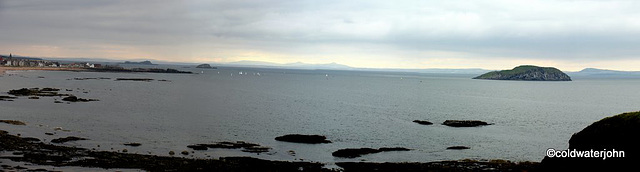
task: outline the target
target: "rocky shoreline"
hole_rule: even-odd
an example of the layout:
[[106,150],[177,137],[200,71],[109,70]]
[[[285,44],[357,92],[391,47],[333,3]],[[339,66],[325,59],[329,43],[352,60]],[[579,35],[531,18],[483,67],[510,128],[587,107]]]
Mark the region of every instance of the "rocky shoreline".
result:
[[[501,160],[482,161],[472,160],[449,161],[418,163],[386,163],[364,162],[337,162],[336,165],[343,169],[334,169],[326,168],[324,163],[314,162],[272,161],[249,157],[223,157],[216,159],[198,159],[170,156],[147,155],[119,152],[99,151],[73,147],[63,146],[42,142],[41,139],[13,135],[6,131],[0,129],[0,152],[10,153],[14,156],[1,156],[0,160],[5,159],[17,162],[24,162],[33,164],[60,167],[74,167],[116,169],[140,169],[150,171],[270,171],[378,171],[477,171],[509,171],[536,170],[539,166],[537,162],[527,162],[517,163]],[[236,143],[219,143],[219,147],[229,146],[233,147],[256,146],[250,143],[238,142]],[[34,170],[47,171],[43,169],[25,169],[25,167],[17,166],[1,165],[5,169]],[[386,151],[405,151],[405,149],[389,148],[380,148],[371,153]],[[66,137],[57,141],[67,141],[82,140],[86,138]],[[201,145],[209,147],[218,147],[214,145]]]
[[164,73],[185,74],[191,74],[194,72],[186,71],[182,71],[170,68],[166,69],[146,68],[135,68],[131,69],[119,68],[71,68],[49,67],[0,67],[0,77],[7,71],[12,70],[24,70],[22,71],[31,70],[57,71],[87,72],[102,72],[125,73]]

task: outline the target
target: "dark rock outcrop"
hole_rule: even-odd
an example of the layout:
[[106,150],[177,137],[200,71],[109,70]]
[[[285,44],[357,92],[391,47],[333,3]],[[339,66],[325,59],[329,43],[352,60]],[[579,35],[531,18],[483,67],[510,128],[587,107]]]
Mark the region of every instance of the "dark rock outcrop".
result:
[[488,125],[492,125],[488,123],[483,121],[471,120],[447,120],[441,124],[444,125],[452,127],[474,127]]
[[428,121],[422,120],[415,120],[412,122],[417,123],[423,125],[432,125],[433,123]]
[[294,134],[290,134],[288,135],[280,136],[275,138],[275,140],[280,141],[298,143],[316,144],[323,143],[331,143],[325,136],[317,135],[308,135]]
[[571,81],[571,79],[568,75],[557,69],[552,67],[541,67],[529,65],[524,65],[513,68],[515,69],[510,70],[494,71],[483,74],[472,79],[478,79],[501,80],[512,80],[535,81]]
[[334,152],[331,154],[335,157],[348,158],[354,158],[359,157],[363,155],[377,153],[391,151],[409,151],[410,149],[398,147],[393,147],[395,148],[382,148],[378,149],[368,148],[353,148],[341,149]]
[[[601,154],[600,157],[580,158],[575,157],[571,158],[550,157],[546,156],[542,162],[543,167],[550,170],[565,169],[570,170],[607,171],[624,171],[637,168],[636,164],[640,161],[640,140],[636,138],[640,132],[640,111],[620,114],[615,116],[605,118],[592,124],[575,134],[570,138],[568,151],[597,151],[597,152],[605,150],[611,151],[613,150],[618,151],[618,155],[621,155],[620,151],[624,151],[624,157],[604,157]],[[567,151],[565,148],[563,151]],[[562,148],[556,149],[561,150]]]

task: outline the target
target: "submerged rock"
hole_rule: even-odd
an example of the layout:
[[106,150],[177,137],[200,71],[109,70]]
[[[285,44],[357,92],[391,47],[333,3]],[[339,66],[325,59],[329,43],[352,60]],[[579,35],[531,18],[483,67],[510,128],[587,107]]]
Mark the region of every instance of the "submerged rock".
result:
[[76,137],[74,136],[70,136],[68,137],[60,138],[51,140],[52,143],[63,143],[71,141],[85,140],[89,140],[85,138]]
[[415,120],[412,122],[417,123],[423,125],[432,125],[433,123],[428,121],[420,120]]
[[194,145],[189,145],[186,147],[190,148],[194,150],[207,150],[208,148],[206,145],[198,144]]
[[150,81],[152,81],[155,79],[147,78],[117,78],[116,81],[148,81],[146,82]]
[[280,136],[275,138],[275,140],[280,141],[298,143],[316,144],[323,143],[331,143],[331,141],[325,139],[328,139],[324,136],[318,135],[308,135],[294,134],[290,134],[288,135]]
[[257,153],[270,152],[268,151],[272,148],[267,147],[258,146],[254,147],[249,147],[245,148],[242,150],[240,151],[252,153]]
[[492,125],[488,123],[483,121],[473,120],[447,120],[441,124],[444,125],[452,127],[474,127],[488,125]]
[[363,155],[377,153],[391,151],[409,151],[410,149],[398,147],[394,147],[396,148],[382,148],[378,149],[368,148],[353,148],[341,149],[332,153],[333,157],[350,158],[354,158],[359,157]]

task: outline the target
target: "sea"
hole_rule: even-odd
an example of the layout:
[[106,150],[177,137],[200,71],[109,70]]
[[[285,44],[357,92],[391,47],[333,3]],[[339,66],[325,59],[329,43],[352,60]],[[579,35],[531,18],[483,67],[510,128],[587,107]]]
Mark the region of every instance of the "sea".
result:
[[[74,136],[90,139],[60,144],[90,149],[133,153],[169,156],[170,151],[176,152],[176,156],[202,159],[235,156],[244,156],[272,160],[321,162],[328,164],[350,161],[381,162],[426,162],[448,160],[474,159],[478,160],[501,159],[513,161],[542,161],[548,148],[567,149],[570,136],[596,121],[621,113],[640,110],[640,78],[600,78],[576,77],[570,82],[506,81],[470,79],[477,75],[463,74],[439,74],[361,71],[307,70],[225,67],[215,69],[202,69],[180,66],[170,66],[180,70],[193,71],[195,74],[71,72],[67,71],[9,71],[0,78],[0,96],[13,89],[43,87],[60,88],[60,92],[100,101],[88,102],[53,103],[61,97],[43,97],[36,99],[21,97],[12,101],[0,101],[0,118],[24,121],[28,125],[18,126],[0,123],[0,129],[23,136],[39,138],[46,142],[59,137]],[[234,149],[191,150],[187,145],[220,142],[223,141],[244,141],[272,148],[267,153],[249,153]],[[336,158],[331,153],[340,149],[364,148],[405,147],[412,151],[383,152],[354,158]],[[324,135],[333,143],[321,144],[304,144],[277,141],[273,138],[287,134],[301,134]],[[458,128],[441,125],[445,120],[479,120],[494,124],[480,127]],[[116,81],[116,78],[150,78],[154,81]],[[418,125],[412,120],[428,120],[434,125]],[[468,146],[467,150],[447,150],[451,146]],[[123,145],[131,142],[142,143],[137,148]],[[109,79],[74,80],[74,78],[101,78]],[[188,151],[189,155],[181,155],[181,151]]]

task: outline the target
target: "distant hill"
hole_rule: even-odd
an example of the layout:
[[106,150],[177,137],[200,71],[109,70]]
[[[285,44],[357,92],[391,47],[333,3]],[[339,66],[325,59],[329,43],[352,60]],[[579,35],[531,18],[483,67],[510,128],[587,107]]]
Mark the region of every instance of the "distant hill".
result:
[[300,69],[319,69],[342,70],[350,70],[354,68],[346,65],[344,65],[335,63],[319,64],[311,64],[299,62],[283,64],[267,62],[257,61],[239,61],[237,62],[232,62],[224,64],[224,65],[228,66],[239,67],[256,67],[277,68]]
[[571,76],[571,77],[582,78],[640,78],[640,71],[622,71],[603,69],[590,68],[586,68],[582,70],[577,72],[568,72],[567,74]]
[[577,72],[569,72],[568,74],[572,76],[596,77],[614,77],[618,78],[631,77],[640,77],[640,71],[622,71],[612,70],[602,69],[590,68],[586,68],[582,70]]
[[511,70],[494,71],[486,73],[477,77],[473,78],[474,79],[504,80],[512,80],[535,81],[571,81],[571,79],[568,75],[557,69],[552,67],[541,67],[530,65],[523,65],[514,68]]
[[299,69],[305,69],[336,70],[342,70],[365,71],[374,71],[397,72],[426,73],[453,74],[479,74],[484,73],[490,71],[483,69],[476,68],[460,69],[441,69],[437,68],[415,69],[405,69],[383,68],[358,68],[336,63],[316,64],[311,64],[299,62],[283,64],[267,62],[257,61],[238,61],[224,64],[220,64],[224,66],[241,67],[255,67],[276,68]]

